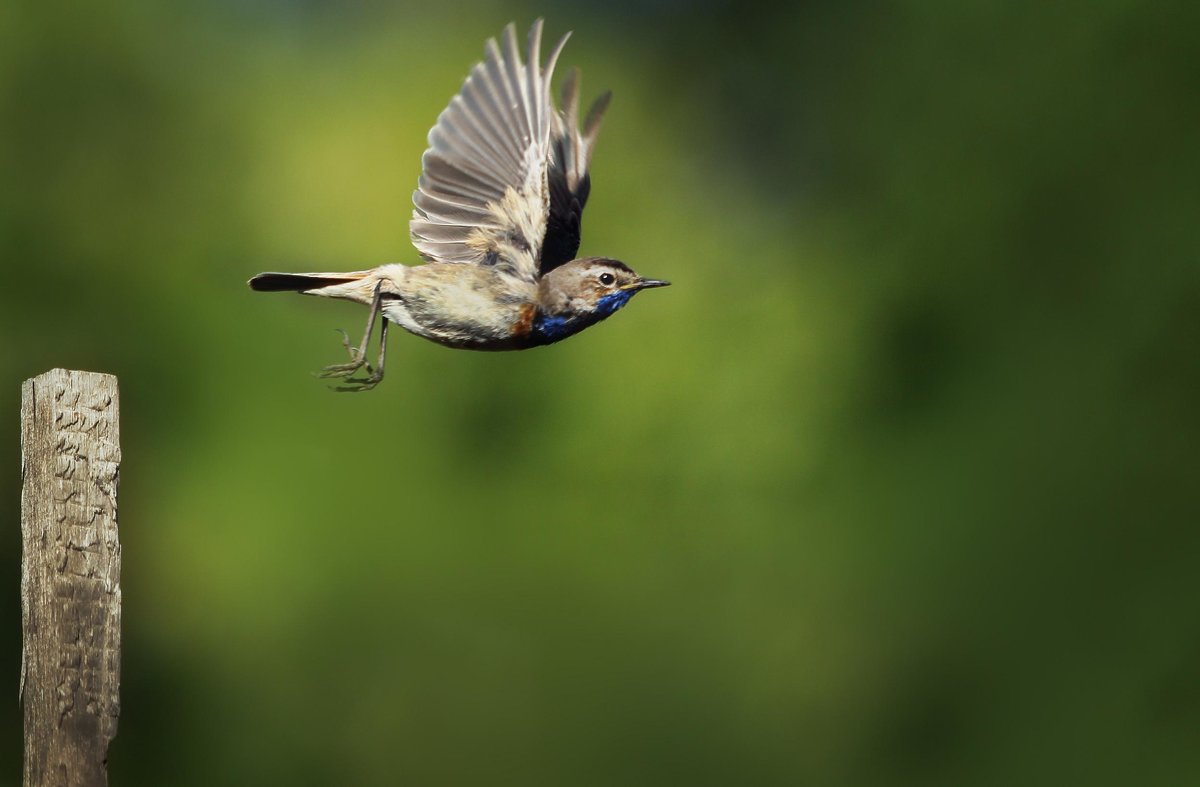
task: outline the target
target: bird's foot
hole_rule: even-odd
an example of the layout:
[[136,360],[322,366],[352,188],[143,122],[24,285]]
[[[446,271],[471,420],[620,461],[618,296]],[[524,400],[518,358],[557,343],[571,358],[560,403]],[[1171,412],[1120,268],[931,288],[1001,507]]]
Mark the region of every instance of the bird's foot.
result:
[[321,379],[342,378],[349,378],[361,369],[365,369],[370,376],[374,374],[373,367],[363,359],[359,359],[348,363],[328,365],[324,367],[319,371],[313,374]]
[[[358,392],[370,390],[377,386],[383,379],[387,336],[387,321],[383,321],[381,330],[378,361],[374,366],[366,361],[366,351],[373,327],[375,316],[379,309],[380,299],[379,285],[377,285],[374,299],[362,342],[359,347],[352,346],[345,330],[337,329],[342,335],[342,343],[351,360],[347,363],[328,365],[316,374],[321,379],[342,379],[343,385],[333,386],[333,390],[341,392]],[[353,377],[361,369],[365,370],[366,377]]]
[[314,375],[322,379],[339,378],[349,378],[361,369],[365,368],[369,376],[374,376],[374,370],[365,358],[365,354],[360,354],[359,348],[352,346],[347,333],[341,329],[336,329],[342,336],[342,344],[350,357],[350,361],[346,363],[327,365]]
[[361,392],[370,390],[377,386],[383,379],[383,375],[382,370],[372,370],[370,365],[366,365],[368,376],[361,378],[345,377],[345,385],[335,386],[332,389],[339,392]]

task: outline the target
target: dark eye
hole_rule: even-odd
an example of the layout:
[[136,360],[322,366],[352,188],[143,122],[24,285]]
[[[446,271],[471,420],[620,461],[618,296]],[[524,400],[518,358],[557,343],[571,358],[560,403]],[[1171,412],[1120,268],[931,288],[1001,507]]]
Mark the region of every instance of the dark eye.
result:
[[603,272],[598,278],[599,282],[603,285],[608,286],[613,284],[615,280],[614,275],[608,272]]

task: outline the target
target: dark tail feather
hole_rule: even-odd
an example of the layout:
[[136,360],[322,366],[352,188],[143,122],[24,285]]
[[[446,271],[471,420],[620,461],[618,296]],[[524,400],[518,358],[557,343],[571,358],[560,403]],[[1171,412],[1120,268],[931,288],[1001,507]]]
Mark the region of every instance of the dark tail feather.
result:
[[321,275],[267,272],[255,276],[247,282],[253,290],[270,292],[283,291],[301,291],[357,281],[362,275],[345,277],[325,274]]

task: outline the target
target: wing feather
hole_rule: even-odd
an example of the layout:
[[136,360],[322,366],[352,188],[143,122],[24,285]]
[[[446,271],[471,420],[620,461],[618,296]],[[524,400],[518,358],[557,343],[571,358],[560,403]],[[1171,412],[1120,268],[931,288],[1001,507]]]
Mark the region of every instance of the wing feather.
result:
[[549,90],[553,69],[567,36],[558,42],[544,67],[540,63],[542,21],[536,21],[529,32],[526,60],[523,64],[513,24],[506,27],[499,43],[493,38],[486,43],[484,60],[474,67],[429,134],[429,146],[422,158],[422,173],[413,196],[414,210],[410,225],[411,238],[421,256],[430,261],[497,265],[520,277],[535,282],[550,209],[550,189],[546,178],[551,165],[551,130],[554,112]]
[[590,162],[604,113],[611,99],[611,93],[605,92],[593,103],[583,123],[582,132],[579,127],[579,78],[577,69],[572,69],[564,80],[561,96],[562,108],[553,115],[551,135],[551,160],[547,175],[550,203],[546,232],[540,259],[540,274],[545,273],[575,258],[580,244],[582,213],[590,192]]

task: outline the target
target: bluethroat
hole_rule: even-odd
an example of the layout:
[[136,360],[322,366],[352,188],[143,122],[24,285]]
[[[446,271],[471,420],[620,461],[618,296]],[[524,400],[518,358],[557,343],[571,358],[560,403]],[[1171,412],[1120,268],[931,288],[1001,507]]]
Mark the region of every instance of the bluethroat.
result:
[[[490,38],[483,62],[477,64],[429,133],[409,227],[412,241],[426,265],[387,264],[367,270],[338,273],[261,273],[248,282],[258,291],[285,291],[357,301],[370,307],[363,338],[356,348],[342,331],[350,362],[324,367],[321,377],[342,379],[338,390],[360,391],[372,388],[383,379],[388,323],[395,323],[411,333],[449,347],[480,350],[519,350],[558,342],[612,315],[643,289],[666,286],[666,281],[644,278],[620,261],[602,257],[575,258],[580,242],[581,216],[590,192],[589,165],[610,92],[599,96],[579,127],[578,73],[573,68],[562,84],[561,109],[555,107],[549,89],[554,67],[569,34],[556,44],[543,68],[540,56],[542,21],[534,22],[528,38],[527,63],[522,64],[513,24],[504,29],[502,46]],[[370,365],[365,357],[378,315],[383,316],[377,361]]]

